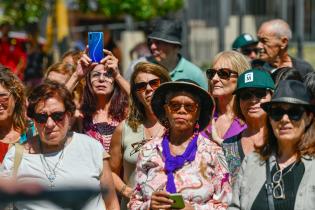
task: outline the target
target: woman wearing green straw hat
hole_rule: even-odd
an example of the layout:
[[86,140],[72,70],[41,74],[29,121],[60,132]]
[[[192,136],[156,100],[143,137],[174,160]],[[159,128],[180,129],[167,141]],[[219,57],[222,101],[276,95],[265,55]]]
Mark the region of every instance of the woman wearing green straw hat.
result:
[[239,75],[237,83],[237,88],[235,93],[236,97],[236,108],[238,117],[244,121],[247,125],[247,128],[238,134],[225,140],[222,144],[223,148],[232,178],[232,184],[237,174],[242,161],[246,155],[254,151],[256,146],[263,144],[263,137],[266,126],[267,115],[264,110],[260,106],[260,104],[271,100],[271,96],[274,89],[274,83],[269,73],[258,69],[250,69]]
[[259,148],[257,153],[253,153],[244,158],[238,177],[233,187],[233,199],[228,210],[233,210],[240,209],[244,210],[259,209],[284,209],[288,210],[299,209],[315,209],[315,193],[314,189],[315,183],[313,176],[315,172],[315,144],[314,133],[315,129],[314,112],[314,105],[311,104],[310,94],[304,84],[295,80],[282,80],[279,84],[270,102],[263,103],[261,106],[266,112],[268,117],[267,124],[268,131],[263,145]]

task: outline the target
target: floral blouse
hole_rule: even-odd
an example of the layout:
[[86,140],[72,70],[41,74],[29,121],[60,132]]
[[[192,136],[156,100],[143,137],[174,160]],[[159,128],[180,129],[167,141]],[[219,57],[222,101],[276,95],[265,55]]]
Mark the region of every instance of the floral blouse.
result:
[[[181,193],[185,201],[193,205],[195,209],[202,210],[209,210],[214,209],[219,210],[227,208],[232,196],[227,165],[221,147],[199,134],[198,141],[198,147],[194,161],[185,163],[185,165],[174,173],[174,181],[177,189],[177,193]],[[162,153],[162,138],[156,138],[143,146],[139,154],[136,168],[135,189],[128,206],[131,209],[150,209],[150,197],[154,191],[166,189],[167,176],[164,170],[164,157]]]

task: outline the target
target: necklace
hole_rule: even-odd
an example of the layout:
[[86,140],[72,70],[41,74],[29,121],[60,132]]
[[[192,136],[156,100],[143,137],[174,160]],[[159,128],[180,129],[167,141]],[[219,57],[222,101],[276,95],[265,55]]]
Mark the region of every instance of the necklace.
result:
[[[282,174],[281,178],[285,176],[287,174],[292,171],[297,162],[298,161],[294,161],[294,162],[291,166],[286,172]],[[276,164],[277,170],[278,170],[282,171],[286,168],[280,169],[280,167],[278,163]]]
[[54,166],[50,166],[47,161],[44,154],[43,155],[43,150],[42,145],[40,140],[39,139],[40,151],[41,151],[40,155],[40,159],[43,166],[44,172],[47,178],[50,183],[50,188],[53,189],[56,185],[55,186],[55,181],[57,177],[57,172],[58,166],[63,158],[64,154],[64,147],[65,149],[66,144],[65,143],[63,149],[62,149],[59,157],[58,160]]
[[[161,128],[157,129],[153,129],[156,130],[153,134],[151,134],[150,129],[145,127],[144,125],[143,140],[146,139],[150,139],[150,140],[157,137],[161,136],[161,133],[162,129],[164,134],[164,127],[162,126],[158,126]],[[149,138],[145,138],[145,134],[146,132],[149,136]]]

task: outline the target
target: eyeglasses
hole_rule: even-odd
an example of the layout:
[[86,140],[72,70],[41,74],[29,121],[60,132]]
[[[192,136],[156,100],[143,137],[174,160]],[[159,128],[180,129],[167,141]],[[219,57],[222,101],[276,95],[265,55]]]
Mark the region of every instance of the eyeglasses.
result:
[[33,119],[34,117],[34,120],[38,123],[43,124],[47,123],[48,118],[51,117],[54,121],[55,122],[59,122],[63,120],[66,112],[65,111],[63,112],[54,112],[49,115],[46,113],[35,113]]
[[197,108],[198,108],[198,104],[194,103],[184,103],[172,102],[172,101],[165,104],[168,108],[169,108],[172,113],[174,113],[178,112],[183,106],[184,108],[188,113],[192,113],[196,112]]
[[100,79],[101,77],[102,76],[106,78],[113,78],[112,72],[111,71],[107,71],[103,73],[96,71],[92,72],[91,73],[91,77],[93,78]]
[[219,78],[227,80],[231,77],[232,74],[237,75],[239,74],[235,71],[231,70],[227,68],[215,69],[211,69],[211,68],[206,70],[206,74],[208,79],[211,80],[214,78],[214,77],[216,73],[219,77]]
[[148,83],[153,90],[157,89],[160,85],[160,79],[154,79],[147,82],[143,82],[137,83],[134,84],[134,89],[138,92],[142,92],[146,90]]
[[283,175],[282,174],[282,170],[278,170],[278,172],[277,170],[273,176],[273,183],[275,184],[273,188],[273,197],[276,199],[285,199],[284,189],[283,178],[282,180]]
[[151,140],[151,138],[149,139],[144,139],[139,142],[133,143],[131,145],[133,149],[131,150],[130,155],[131,156],[138,152],[139,152],[143,145],[149,141],[150,140]]
[[5,92],[1,93],[0,94],[0,101],[1,103],[5,103],[8,102],[9,98],[11,94],[10,92],[5,93]]
[[256,55],[258,53],[258,49],[256,48],[243,48],[245,49],[241,49],[241,53],[245,55],[250,55],[253,51]]
[[253,98],[254,97],[259,100],[265,97],[266,97],[267,93],[267,90],[265,89],[257,89],[253,90],[240,90],[239,94],[238,95],[241,100],[249,100]]
[[304,107],[299,106],[295,106],[288,109],[287,110],[280,107],[272,108],[270,110],[269,114],[270,118],[274,120],[275,121],[280,121],[286,113],[289,118],[289,119],[295,121],[299,121],[302,117],[305,111],[306,111]]

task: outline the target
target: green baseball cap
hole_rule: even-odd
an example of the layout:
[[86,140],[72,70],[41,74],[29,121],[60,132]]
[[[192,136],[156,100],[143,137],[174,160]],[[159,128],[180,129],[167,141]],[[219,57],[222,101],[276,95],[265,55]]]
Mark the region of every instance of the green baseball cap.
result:
[[237,82],[237,87],[235,92],[237,93],[240,90],[246,88],[262,88],[267,89],[274,90],[275,88],[274,82],[270,74],[266,71],[254,68],[246,71],[239,75]]
[[245,33],[242,34],[235,39],[232,45],[232,49],[234,50],[245,47],[249,45],[256,44],[258,43],[258,39],[257,41],[252,35]]

